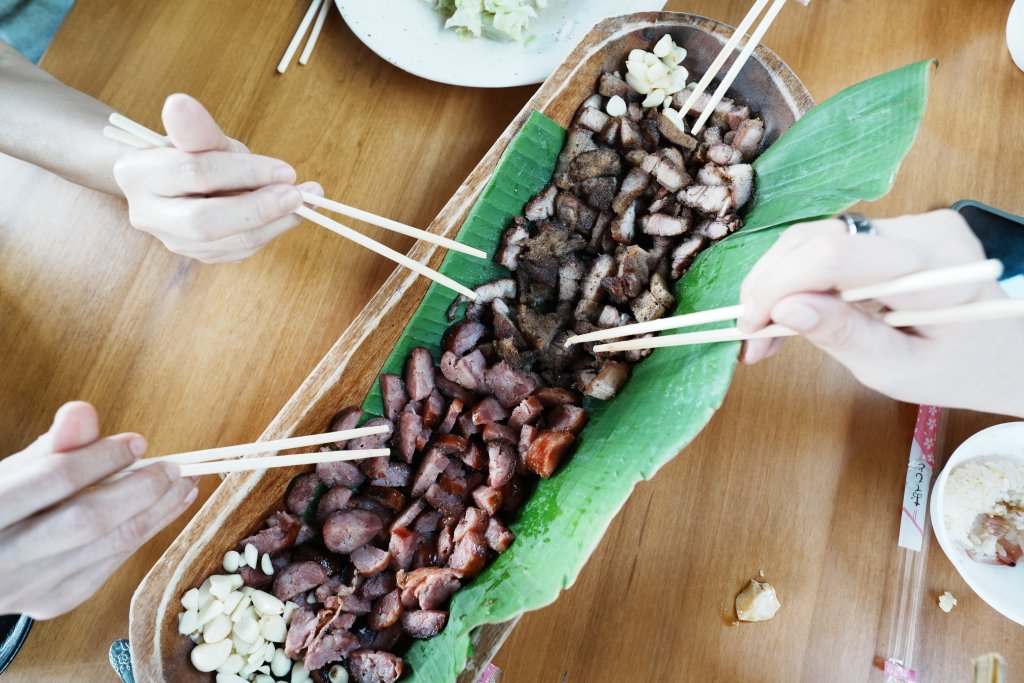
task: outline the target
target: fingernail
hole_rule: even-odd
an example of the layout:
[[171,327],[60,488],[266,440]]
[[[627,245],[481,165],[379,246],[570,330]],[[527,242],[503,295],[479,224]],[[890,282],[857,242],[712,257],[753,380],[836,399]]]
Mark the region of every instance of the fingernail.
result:
[[296,171],[290,166],[286,164],[281,164],[272,172],[272,177],[275,182],[286,183],[293,183],[297,177]]
[[186,496],[184,503],[187,506],[191,505],[196,499],[198,495],[198,488],[194,486]]
[[804,303],[789,301],[782,301],[772,310],[772,319],[778,323],[799,332],[807,332],[814,329],[820,322],[821,318],[819,313],[812,307]]
[[132,454],[137,458],[141,457],[146,453],[148,446],[146,440],[138,435],[129,439],[129,448]]
[[277,194],[282,211],[287,212],[291,212],[300,206],[302,202],[302,198],[300,193],[294,186],[279,186],[274,190]]

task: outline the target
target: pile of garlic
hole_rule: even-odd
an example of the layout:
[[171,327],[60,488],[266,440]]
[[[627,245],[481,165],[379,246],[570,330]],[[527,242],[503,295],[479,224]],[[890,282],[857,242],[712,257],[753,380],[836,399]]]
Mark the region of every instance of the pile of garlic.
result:
[[239,563],[239,554],[232,551],[224,559],[225,567],[232,573],[211,576],[198,588],[192,588],[180,599],[184,611],[178,615],[178,633],[189,636],[196,644],[191,653],[191,662],[200,672],[217,672],[216,683],[273,683],[277,680],[286,680],[292,683],[306,683],[312,680],[302,665],[288,658],[281,646],[285,641],[292,614],[298,606],[290,601],[286,603],[268,593],[243,585],[242,577],[236,573]]
[[646,96],[642,103],[642,107],[649,108],[663,106],[667,109],[672,105],[672,96],[686,88],[689,71],[681,65],[687,54],[685,49],[676,45],[667,33],[656,43],[651,52],[640,49],[632,50],[627,59],[625,81],[637,92]]

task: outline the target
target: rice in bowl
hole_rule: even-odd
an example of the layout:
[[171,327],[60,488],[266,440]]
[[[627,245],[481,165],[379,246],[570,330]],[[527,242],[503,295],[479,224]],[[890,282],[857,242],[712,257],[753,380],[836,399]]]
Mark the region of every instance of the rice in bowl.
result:
[[1014,566],[1021,557],[1024,544],[1024,466],[1005,458],[989,457],[969,460],[952,471],[946,484],[945,497],[945,526],[952,540],[972,559],[981,563]]

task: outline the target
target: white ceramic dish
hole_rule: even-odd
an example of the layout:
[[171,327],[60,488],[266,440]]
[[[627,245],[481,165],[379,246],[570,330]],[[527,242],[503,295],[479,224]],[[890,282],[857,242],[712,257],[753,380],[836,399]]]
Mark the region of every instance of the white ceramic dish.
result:
[[963,578],[979,597],[1000,613],[1019,624],[1024,625],[1024,562],[1013,568],[1002,566],[984,565],[971,560],[950,538],[946,531],[944,514],[945,486],[950,472],[968,460],[989,456],[999,456],[1024,464],[1024,422],[1015,422],[995,426],[973,435],[957,448],[936,481],[930,505],[933,528],[940,546]]
[[449,84],[474,87],[507,87],[539,83],[546,79],[594,25],[605,18],[643,11],[662,10],[668,0],[549,0],[548,5],[531,24],[530,33],[535,37],[526,45],[463,37],[443,27],[443,19],[427,0],[334,0],[346,22],[361,41],[382,58],[401,69],[426,79]]

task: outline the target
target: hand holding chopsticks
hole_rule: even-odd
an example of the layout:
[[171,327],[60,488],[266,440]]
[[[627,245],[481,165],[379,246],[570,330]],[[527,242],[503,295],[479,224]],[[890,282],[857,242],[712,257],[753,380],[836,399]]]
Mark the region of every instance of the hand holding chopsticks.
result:
[[[300,206],[293,212],[298,216],[310,220],[367,248],[472,300],[476,298],[475,292],[450,278],[352,229],[305,206]],[[486,259],[487,255],[482,251],[459,243],[453,240],[348,206],[307,192],[303,194],[304,201],[378,226],[388,230],[409,236],[478,258]],[[104,128],[104,134],[108,137],[139,148],[170,147],[171,143],[169,139],[118,114],[112,114],[110,118],[111,125]]]
[[133,472],[160,462],[176,463],[180,466],[181,476],[198,476],[208,474],[234,472],[362,459],[372,457],[388,456],[390,452],[388,448],[344,451],[333,451],[244,459],[246,456],[282,450],[314,446],[387,433],[390,429],[384,425],[354,429],[233,446],[214,448],[140,460],[122,470],[110,479],[115,480]]

